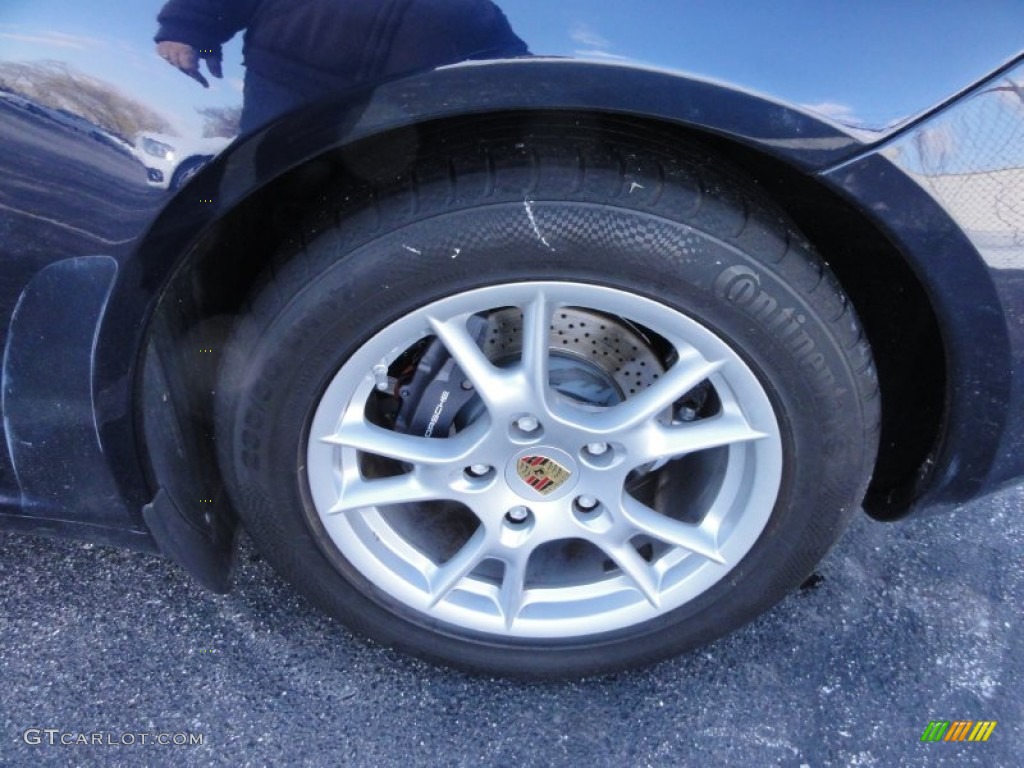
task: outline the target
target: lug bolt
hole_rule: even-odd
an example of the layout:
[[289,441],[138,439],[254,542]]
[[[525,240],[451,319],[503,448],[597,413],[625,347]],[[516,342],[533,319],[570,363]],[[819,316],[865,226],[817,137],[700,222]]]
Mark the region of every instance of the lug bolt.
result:
[[482,464],[475,464],[468,468],[468,473],[472,476],[477,477],[481,477],[489,473],[491,469],[490,465]]
[[530,515],[530,510],[524,506],[517,506],[509,510],[506,515],[506,519],[511,523],[520,524],[526,521]]
[[376,389],[382,392],[387,392],[390,388],[390,384],[388,376],[388,367],[382,363],[374,366],[372,370],[375,381]]
[[596,497],[589,495],[582,495],[576,498],[576,506],[582,511],[592,511],[600,504]]
[[608,452],[609,448],[607,443],[594,442],[596,443],[591,443],[586,446],[586,451],[593,456],[599,456]]
[[697,411],[690,407],[684,406],[678,409],[677,415],[678,419],[683,422],[693,422],[697,417]]
[[540,426],[538,419],[533,416],[525,416],[520,418],[516,422],[516,426],[521,430],[528,433],[536,431]]

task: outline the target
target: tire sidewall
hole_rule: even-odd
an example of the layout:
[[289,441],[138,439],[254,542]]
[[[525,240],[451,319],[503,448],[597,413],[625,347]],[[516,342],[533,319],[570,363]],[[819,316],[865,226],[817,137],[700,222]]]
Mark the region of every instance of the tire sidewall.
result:
[[[559,675],[651,661],[706,642],[752,619],[801,582],[833,543],[863,491],[869,448],[860,438],[867,428],[855,376],[820,307],[780,276],[778,267],[675,220],[612,205],[555,201],[473,207],[415,221],[381,235],[361,237],[357,218],[347,233],[329,232],[311,245],[325,268],[303,280],[301,289],[278,305],[271,320],[242,332],[252,339],[218,411],[228,410],[229,438],[220,442],[222,458],[248,529],[274,565],[311,597],[358,630],[398,647],[470,668],[522,676]],[[756,374],[776,409],[786,458],[778,501],[760,540],[726,576],[698,598],[645,624],[591,638],[537,643],[465,632],[412,611],[364,579],[331,543],[312,504],[304,471],[309,422],[326,387],[346,359],[379,331],[415,309],[454,294],[499,283],[537,280],[589,282],[620,289],[663,303],[691,317],[728,342]]]

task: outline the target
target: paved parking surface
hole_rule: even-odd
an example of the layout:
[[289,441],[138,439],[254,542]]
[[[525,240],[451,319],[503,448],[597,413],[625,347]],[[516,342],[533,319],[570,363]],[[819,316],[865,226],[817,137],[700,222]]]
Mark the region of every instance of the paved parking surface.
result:
[[[644,671],[568,684],[522,685],[475,678],[426,665],[353,638],[299,598],[245,544],[233,594],[223,597],[204,594],[173,566],[159,559],[94,546],[11,535],[0,536],[0,764],[209,765],[393,765],[542,766],[780,765],[791,766],[1020,765],[1024,654],[1020,617],[1024,601],[1024,488],[1017,488],[940,518],[888,526],[859,519],[820,569],[821,582],[787,599],[766,617],[705,650]],[[995,720],[999,722],[987,744],[920,743],[921,732],[932,719]],[[60,746],[60,734],[94,734],[117,741],[136,733],[131,745]],[[158,734],[203,734],[202,746],[155,745]],[[50,728],[57,743],[25,744],[25,730]]]

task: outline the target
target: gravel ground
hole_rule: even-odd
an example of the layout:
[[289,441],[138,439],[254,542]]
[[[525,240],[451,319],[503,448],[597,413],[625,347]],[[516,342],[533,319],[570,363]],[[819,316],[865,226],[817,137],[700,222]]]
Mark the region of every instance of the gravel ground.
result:
[[[642,671],[567,684],[529,685],[475,678],[424,664],[356,639],[292,593],[244,542],[233,594],[221,597],[203,593],[177,568],[159,559],[103,547],[0,534],[0,765],[292,765],[653,766],[686,764],[828,766],[955,765],[1019,766],[1022,745],[1021,609],[1024,604],[1024,486],[937,518],[883,526],[861,517],[819,569],[820,582],[788,598],[761,620],[701,651]],[[921,733],[931,719],[998,720],[988,743],[920,743]],[[56,728],[65,733],[147,734],[147,744],[79,746],[23,742],[27,729]],[[202,733],[202,746],[153,745],[157,734]]]

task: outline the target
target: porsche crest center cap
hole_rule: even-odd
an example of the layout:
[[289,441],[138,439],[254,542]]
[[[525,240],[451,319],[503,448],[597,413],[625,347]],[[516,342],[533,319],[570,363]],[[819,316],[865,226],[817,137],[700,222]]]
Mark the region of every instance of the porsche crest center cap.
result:
[[549,499],[558,497],[575,485],[577,472],[576,464],[569,455],[557,449],[541,447],[521,453],[508,469],[516,471],[514,479],[510,470],[508,479],[520,494],[529,499]]

